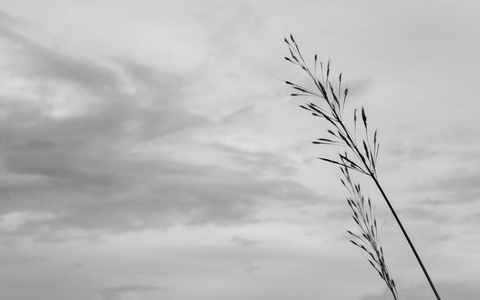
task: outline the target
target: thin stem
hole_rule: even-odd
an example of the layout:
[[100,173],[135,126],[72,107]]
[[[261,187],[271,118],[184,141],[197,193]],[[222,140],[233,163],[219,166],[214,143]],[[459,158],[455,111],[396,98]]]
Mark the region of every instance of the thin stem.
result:
[[383,197],[395,219],[406,239],[409,245],[424,273],[437,299],[437,300],[441,300],[441,299],[428,273],[421,259],[407,233],[403,225],[386,195],[377,178],[372,174],[371,173],[371,178],[372,178]]

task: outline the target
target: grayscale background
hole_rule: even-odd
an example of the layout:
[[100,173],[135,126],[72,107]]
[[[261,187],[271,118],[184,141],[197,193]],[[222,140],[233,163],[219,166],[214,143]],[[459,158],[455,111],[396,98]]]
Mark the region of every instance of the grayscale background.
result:
[[[379,129],[380,152],[378,169],[380,179],[411,236],[443,299],[478,300],[480,271],[480,119],[480,3],[476,1],[270,1],[38,0],[0,0],[0,298],[12,300],[305,300],[391,300],[382,281],[356,247],[349,243],[344,229],[354,229],[336,169],[315,158],[331,153],[310,143],[324,132],[321,122],[296,106],[302,100],[290,98],[284,79],[307,85],[302,71],[283,59],[288,50],[282,39],[292,33],[312,63],[315,50],[323,61],[331,60],[332,74],[342,73],[349,88],[348,109],[365,106],[371,126]],[[386,206],[372,188],[371,195],[382,230],[386,259],[402,300],[435,299]]]

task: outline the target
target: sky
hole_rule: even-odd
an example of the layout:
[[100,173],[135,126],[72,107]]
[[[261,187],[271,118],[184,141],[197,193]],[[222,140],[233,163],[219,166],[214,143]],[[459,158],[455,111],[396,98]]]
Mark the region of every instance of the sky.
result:
[[[347,111],[364,106],[381,144],[378,166],[379,178],[417,248],[443,299],[477,300],[480,271],[480,130],[478,88],[480,77],[480,4],[476,1],[341,1],[337,0],[259,1],[47,0],[0,0],[0,287],[0,298],[14,300],[239,300],[250,299],[273,300],[392,300],[382,281],[359,250],[349,243],[345,229],[355,230],[335,168],[315,158],[331,154],[331,150],[310,143],[326,132],[321,122],[297,107],[303,100],[291,97],[285,80],[308,84],[305,74],[283,58],[289,52],[282,39],[292,33],[311,63],[315,52],[322,61],[331,60],[332,73],[342,73],[349,90]],[[378,219],[382,224],[382,241],[386,259],[402,300],[435,298],[393,218],[376,190],[366,182]]]

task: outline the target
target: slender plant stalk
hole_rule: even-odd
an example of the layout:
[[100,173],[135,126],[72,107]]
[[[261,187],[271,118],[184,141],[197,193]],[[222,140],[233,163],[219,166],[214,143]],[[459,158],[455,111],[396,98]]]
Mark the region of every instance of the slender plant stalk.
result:
[[[373,143],[368,129],[367,116],[363,106],[360,113],[364,131],[361,136],[357,136],[357,108],[353,113],[353,133],[348,129],[343,120],[345,103],[349,88],[344,88],[342,94],[342,73],[338,78],[338,86],[334,86],[330,78],[330,62],[328,62],[325,70],[322,62],[317,62],[317,55],[314,56],[314,70],[309,68],[294,38],[291,34],[288,39],[284,40],[288,46],[290,56],[284,59],[302,68],[312,80],[316,90],[312,90],[286,80],[287,85],[291,86],[295,91],[291,96],[305,96],[320,99],[320,105],[308,101],[300,107],[310,112],[314,116],[326,120],[328,138],[320,138],[312,142],[315,144],[341,146],[345,149],[345,153],[338,153],[337,159],[318,157],[322,160],[340,167],[346,180],[342,182],[353,198],[347,198],[354,219],[363,231],[361,237],[350,232],[353,237],[361,240],[364,244],[358,246],[368,254],[373,261],[369,260],[389,287],[395,299],[397,299],[396,290],[393,280],[389,277],[383,257],[383,251],[379,245],[376,229],[376,221],[371,211],[363,215],[358,213],[364,210],[363,196],[360,190],[360,185],[353,182],[347,170],[354,170],[371,178],[382,195],[414,254],[437,299],[441,300],[439,295],[425,267],[391,203],[379,182],[376,169],[380,143],[377,142],[377,129],[373,135]],[[317,69],[319,65],[321,78],[317,77]],[[365,228],[372,225],[372,217],[375,228]],[[366,245],[371,248],[362,248]]]
[[442,300],[441,299],[436,289],[435,286],[428,273],[421,259],[408,235],[399,218],[387,197],[383,189],[380,185],[377,178],[376,177],[372,177],[375,183],[382,195],[399,226],[407,241],[418,262],[424,273],[424,274],[428,281],[435,295],[438,300]]

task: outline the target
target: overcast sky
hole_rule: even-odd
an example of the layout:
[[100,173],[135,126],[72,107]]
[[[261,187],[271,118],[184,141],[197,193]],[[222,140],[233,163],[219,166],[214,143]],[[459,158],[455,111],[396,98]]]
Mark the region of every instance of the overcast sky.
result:
[[[288,51],[282,39],[292,32],[308,57],[317,52],[321,61],[331,59],[334,74],[342,72],[349,89],[349,110],[365,105],[371,125],[378,128],[381,147],[377,172],[444,300],[478,300],[480,271],[480,131],[479,111],[480,53],[480,3],[476,1],[341,1],[337,0],[253,1],[0,0],[0,287],[0,298],[12,300],[252,300],[390,300],[381,280],[362,255],[345,237],[345,228],[354,229],[335,168],[314,158],[329,152],[310,143],[324,132],[322,124],[296,106],[301,100],[290,98],[284,80],[305,83],[305,75],[282,58]],[[378,219],[383,223],[382,238],[386,259],[402,300],[435,299],[385,204],[372,187],[371,193]]]

